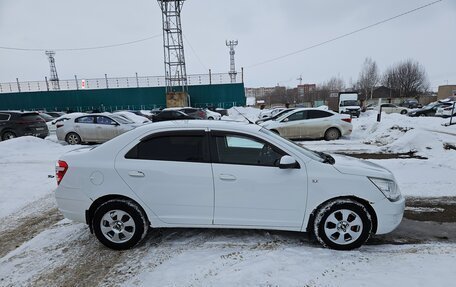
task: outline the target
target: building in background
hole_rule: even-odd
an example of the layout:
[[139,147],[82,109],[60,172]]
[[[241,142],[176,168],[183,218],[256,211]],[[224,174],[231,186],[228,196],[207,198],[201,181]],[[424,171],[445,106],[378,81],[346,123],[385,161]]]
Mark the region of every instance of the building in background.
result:
[[437,96],[439,100],[446,99],[452,97],[456,97],[456,85],[443,85],[438,87],[438,94]]
[[310,92],[312,92],[316,90],[316,84],[302,84],[304,85],[299,85],[297,86],[298,96],[303,97]]

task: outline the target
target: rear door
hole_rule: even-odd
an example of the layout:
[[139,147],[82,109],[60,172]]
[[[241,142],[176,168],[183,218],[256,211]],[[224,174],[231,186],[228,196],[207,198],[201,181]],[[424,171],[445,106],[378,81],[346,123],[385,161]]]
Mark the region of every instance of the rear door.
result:
[[208,143],[208,137],[204,130],[191,130],[160,133],[143,138],[139,143],[132,147],[127,147],[131,149],[123,156],[117,156],[115,167],[119,174],[135,193],[157,216],[160,220],[168,224],[193,225],[211,225],[213,218],[214,196],[213,178]]
[[104,142],[109,140],[115,137],[119,134],[118,131],[119,127],[118,129],[119,124],[117,122],[110,118],[106,116],[96,116],[95,119],[95,140],[100,142]]
[[302,122],[302,137],[315,139],[323,137],[326,131],[330,128],[332,124],[330,118],[333,114],[326,111],[320,110],[308,110],[307,119]]
[[74,131],[80,136],[83,141],[94,141],[96,137],[96,133],[95,118],[94,116],[84,116],[82,117],[76,118],[74,122]]

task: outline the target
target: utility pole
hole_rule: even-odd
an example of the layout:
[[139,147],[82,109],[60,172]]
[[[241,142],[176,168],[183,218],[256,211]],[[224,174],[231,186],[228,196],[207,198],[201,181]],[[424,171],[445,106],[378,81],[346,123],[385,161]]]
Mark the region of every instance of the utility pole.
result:
[[190,103],[190,99],[188,93],[188,89],[186,69],[181,20],[181,13],[183,4],[185,0],[157,0],[162,12],[163,39],[165,71],[166,91],[166,96],[167,106],[188,106]]
[[55,90],[60,90],[59,80],[56,67],[55,64],[55,60],[54,55],[55,57],[55,52],[53,51],[46,51],[45,53],[48,57],[49,62],[50,66],[50,76],[49,80],[51,83],[52,89]]
[[238,44],[238,40],[233,40],[229,41],[226,41],[226,46],[230,48],[230,69],[229,73],[231,81],[231,83],[236,83],[236,77],[237,73],[235,67],[235,49],[234,49]]

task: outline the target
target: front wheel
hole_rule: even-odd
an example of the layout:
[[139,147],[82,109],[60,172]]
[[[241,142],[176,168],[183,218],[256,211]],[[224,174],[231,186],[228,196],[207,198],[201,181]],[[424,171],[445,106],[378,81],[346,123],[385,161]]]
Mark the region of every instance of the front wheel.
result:
[[143,210],[136,204],[130,200],[114,199],[106,202],[99,207],[95,211],[92,223],[93,231],[100,242],[104,245],[112,249],[119,250],[123,250],[128,249],[136,245],[144,238],[147,233],[149,226],[147,218]]
[[206,119],[210,120],[214,120],[215,119],[211,116]]
[[368,240],[372,231],[372,218],[365,206],[355,201],[348,199],[343,199],[330,202],[319,209],[316,214],[313,227],[313,231],[316,238],[323,246],[338,250],[350,250],[358,248]]
[[402,114],[404,114],[402,115],[407,114],[407,110],[403,110],[399,113]]

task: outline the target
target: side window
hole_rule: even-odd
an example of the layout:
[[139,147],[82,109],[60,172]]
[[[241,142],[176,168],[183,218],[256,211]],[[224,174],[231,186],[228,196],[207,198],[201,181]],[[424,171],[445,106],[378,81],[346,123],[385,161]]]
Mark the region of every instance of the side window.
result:
[[309,110],[308,113],[308,118],[311,119],[323,118],[327,117],[332,116],[332,114],[328,112],[320,110]]
[[289,116],[288,117],[288,121],[292,121],[303,120],[307,118],[307,111],[299,111],[301,112],[297,112]]
[[0,114],[0,121],[8,121],[10,117],[9,114]]
[[215,162],[229,164],[251,165],[266,166],[277,166],[280,159],[285,153],[277,148],[262,140],[246,136],[238,135],[217,135],[212,138],[215,138],[216,156]]
[[94,123],[94,117],[92,116],[84,116],[86,117],[82,117],[75,119],[75,122],[79,123],[83,123],[88,124]]
[[130,159],[148,160],[169,161],[192,162],[208,162],[208,146],[206,137],[203,135],[174,135],[154,137],[141,142],[137,145],[125,155],[125,158]]
[[116,122],[111,119],[107,117],[103,116],[97,116],[96,118],[96,122],[97,124],[106,125],[111,125],[115,123]]

